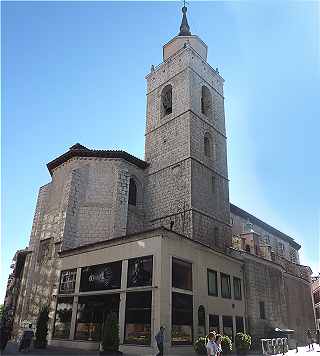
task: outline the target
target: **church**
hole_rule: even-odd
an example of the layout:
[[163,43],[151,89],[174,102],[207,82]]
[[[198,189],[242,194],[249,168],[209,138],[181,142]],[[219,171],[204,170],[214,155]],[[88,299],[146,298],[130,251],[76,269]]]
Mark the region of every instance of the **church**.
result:
[[295,330],[294,337],[300,344],[305,342],[305,329],[314,329],[314,318],[311,294],[311,269],[299,264],[299,245],[294,239],[229,202],[227,151],[223,89],[224,78],[207,63],[207,45],[196,35],[191,34],[187,18],[187,9],[184,5],[179,33],[163,46],[163,59],[160,65],[152,67],[147,76],[147,99],[144,161],[124,151],[90,149],[76,142],[67,152],[46,164],[52,180],[40,188],[33,223],[29,245],[26,249],[17,251],[8,284],[5,306],[10,313],[14,336],[27,323],[36,321],[40,308],[44,305],[49,305],[49,345],[98,350],[104,320],[110,312],[118,313],[121,350],[142,355],[151,353],[155,345],[155,336],[161,325],[166,328],[165,347],[172,354],[191,349],[195,340],[212,330],[229,336],[233,340],[237,332],[245,331],[252,335],[254,343],[258,346],[260,338],[267,337],[275,328]]

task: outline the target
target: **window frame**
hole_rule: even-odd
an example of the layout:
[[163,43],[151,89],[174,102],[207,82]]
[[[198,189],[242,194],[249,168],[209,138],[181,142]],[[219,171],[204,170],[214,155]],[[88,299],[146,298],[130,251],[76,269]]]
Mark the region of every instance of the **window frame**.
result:
[[[236,300],[242,300],[242,282],[241,278],[233,276],[233,282],[234,298]],[[236,293],[235,290],[236,292],[235,283],[237,280],[239,283],[240,297],[235,295],[237,294]]]
[[[174,289],[175,289],[188,292],[193,292],[193,263],[189,261],[173,256],[171,258],[171,288]],[[190,265],[191,269],[191,289],[189,289],[178,287],[173,284],[174,282],[173,274],[174,272],[173,270],[174,260]]]
[[[208,295],[211,296],[217,297],[219,296],[218,279],[218,272],[214,270],[207,268],[207,279]],[[216,278],[216,292],[215,294],[210,292],[209,283],[209,274],[211,273],[215,274]]]
[[[231,279],[230,275],[226,274],[222,272],[220,272],[220,277],[221,293],[221,297],[225,299],[230,299],[232,298],[231,283]],[[224,277],[227,277],[229,289],[229,294],[228,296],[224,295],[223,294],[223,289],[222,285],[223,281],[222,283]]]

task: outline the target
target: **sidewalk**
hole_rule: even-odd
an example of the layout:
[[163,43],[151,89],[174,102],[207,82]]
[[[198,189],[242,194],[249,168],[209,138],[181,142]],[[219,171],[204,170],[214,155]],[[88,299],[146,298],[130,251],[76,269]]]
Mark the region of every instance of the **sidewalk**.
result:
[[[4,355],[21,355],[38,356],[53,355],[62,356],[66,355],[71,356],[99,356],[99,351],[90,351],[70,349],[65,349],[50,347],[44,350],[36,349],[31,349],[30,353],[19,353],[17,344],[10,342],[7,346],[3,354]],[[298,353],[294,350],[290,350],[285,356],[320,356],[320,347],[314,343],[314,350],[309,351],[307,347],[298,347]],[[190,352],[186,353],[185,351],[180,354],[175,353],[174,355],[170,355],[165,353],[164,356],[196,356],[196,352]],[[263,356],[260,354],[256,353],[251,353],[247,356]],[[142,356],[135,354],[129,354],[127,353],[122,356]],[[147,356],[155,356],[155,354],[151,354]],[[273,356],[283,356],[281,354]],[[231,355],[236,355],[235,353]]]

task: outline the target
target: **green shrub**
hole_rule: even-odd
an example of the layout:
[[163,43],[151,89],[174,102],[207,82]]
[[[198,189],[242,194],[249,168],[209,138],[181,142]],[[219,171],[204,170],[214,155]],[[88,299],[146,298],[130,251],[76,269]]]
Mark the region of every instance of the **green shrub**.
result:
[[232,352],[232,342],[230,338],[227,335],[223,335],[221,338],[221,343],[222,353],[227,354]]
[[119,350],[119,331],[118,318],[116,313],[112,312],[108,316],[104,324],[102,339],[102,346],[104,351],[112,351],[114,352]]
[[249,351],[251,344],[251,336],[247,334],[243,333],[237,333],[235,339],[235,344],[238,354],[246,354],[248,350]]
[[36,328],[35,339],[34,346],[37,348],[46,348],[47,344],[48,324],[49,316],[48,318],[49,310],[48,306],[43,306],[40,311],[37,321]]
[[207,341],[206,337],[199,337],[194,344],[194,348],[197,354],[202,355],[207,355],[207,352],[206,347]]

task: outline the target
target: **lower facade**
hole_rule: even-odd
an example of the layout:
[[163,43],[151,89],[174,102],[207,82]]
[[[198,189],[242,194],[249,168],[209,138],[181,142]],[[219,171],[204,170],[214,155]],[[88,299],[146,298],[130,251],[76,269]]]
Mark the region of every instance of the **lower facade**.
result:
[[194,342],[199,336],[204,336],[211,330],[228,335],[233,340],[236,332],[245,331],[245,307],[243,295],[243,281],[242,262],[172,233],[159,231],[131,240],[124,240],[116,244],[98,248],[90,247],[66,251],[61,254],[61,268],[59,286],[54,299],[49,341],[51,345],[95,350],[99,348],[104,321],[111,312],[116,313],[119,321],[120,340],[121,350],[141,354],[147,354],[156,347],[155,336],[161,326],[165,326],[165,348],[171,352],[182,348],[191,349]]

